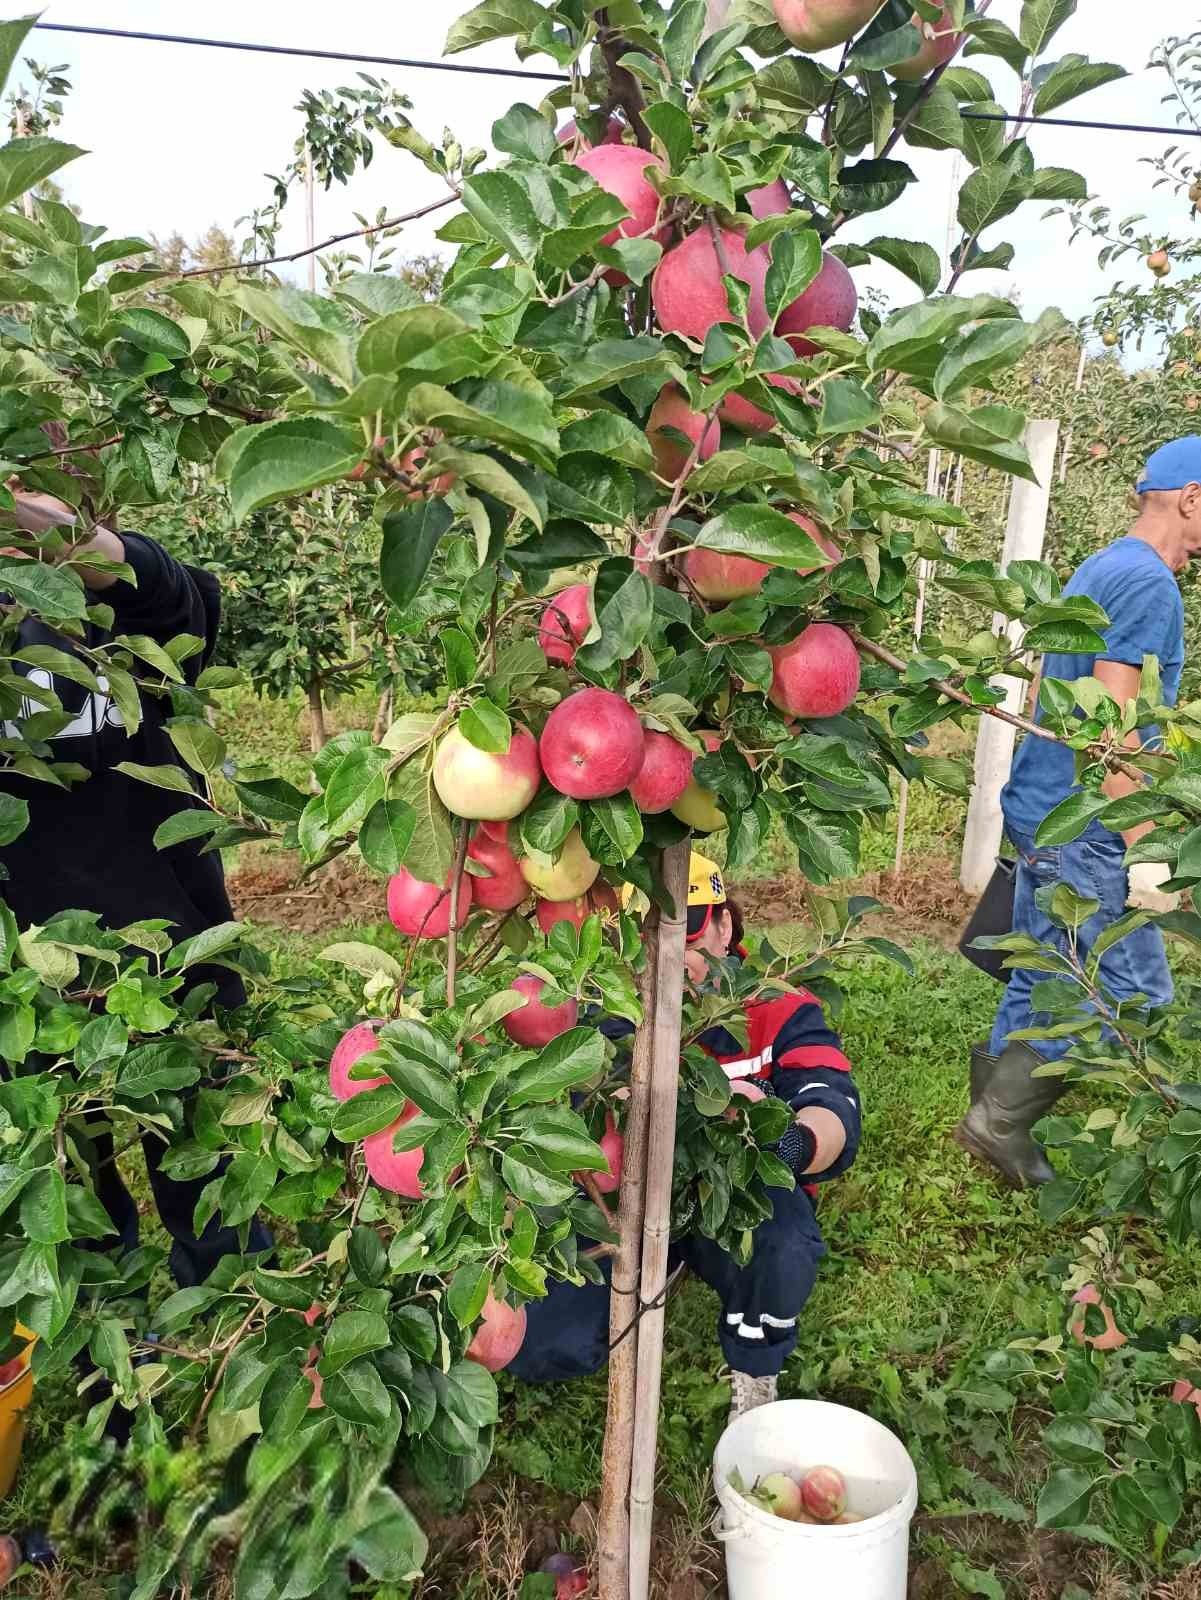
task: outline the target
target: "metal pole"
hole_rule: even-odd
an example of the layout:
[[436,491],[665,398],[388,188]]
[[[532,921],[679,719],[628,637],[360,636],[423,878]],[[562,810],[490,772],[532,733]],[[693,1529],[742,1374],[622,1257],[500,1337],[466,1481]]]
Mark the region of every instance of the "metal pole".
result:
[[[1003,834],[1000,795],[1011,768],[1017,730],[995,718],[982,715],[977,738],[973,789],[969,806],[960,877],[965,891],[980,895],[991,878]],[[1058,419],[1039,419],[1028,422],[1024,439],[1038,482],[1014,479],[1001,563],[1003,570],[1014,560],[1038,560],[1042,557],[1060,426]],[[993,681],[1005,690],[1004,708],[1013,713],[1021,712],[1027,687],[1024,680],[1004,674]],[[1014,650],[1020,645],[1023,631],[1020,620],[1010,621],[998,612],[993,619],[994,632],[1004,632]]]

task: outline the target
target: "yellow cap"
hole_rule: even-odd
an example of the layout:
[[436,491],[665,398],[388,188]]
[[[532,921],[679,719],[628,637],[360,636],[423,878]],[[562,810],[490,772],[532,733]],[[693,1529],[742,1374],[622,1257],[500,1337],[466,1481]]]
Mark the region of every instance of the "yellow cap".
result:
[[688,907],[722,905],[727,900],[723,875],[717,864],[693,851],[690,856],[688,902]]

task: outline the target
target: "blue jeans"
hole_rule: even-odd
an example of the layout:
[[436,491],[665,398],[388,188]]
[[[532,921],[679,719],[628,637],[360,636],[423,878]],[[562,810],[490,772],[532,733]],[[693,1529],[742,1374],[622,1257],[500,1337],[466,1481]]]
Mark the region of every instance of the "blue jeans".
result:
[[[1077,953],[1084,959],[1101,932],[1122,917],[1127,909],[1128,875],[1123,863],[1125,848],[1122,838],[1094,821],[1076,841],[1059,847],[1036,847],[1032,835],[1007,824],[1007,833],[1018,852],[1013,931],[1030,935],[1066,954],[1068,949],[1068,933],[1052,923],[1035,901],[1035,890],[1064,881],[1081,895],[1101,902],[1099,911],[1077,931]],[[1173,997],[1173,985],[1159,928],[1145,925],[1129,934],[1103,954],[1099,971],[1100,986],[1121,1001],[1142,993],[1153,1008],[1169,1004]],[[1032,987],[1050,975],[1020,968],[1012,972],[993,1027],[990,1049],[995,1056],[1002,1052],[1011,1032],[1049,1024],[1052,1019],[1031,1009]],[[1073,1046],[1072,1038],[1027,1041],[1046,1060],[1061,1060]]]

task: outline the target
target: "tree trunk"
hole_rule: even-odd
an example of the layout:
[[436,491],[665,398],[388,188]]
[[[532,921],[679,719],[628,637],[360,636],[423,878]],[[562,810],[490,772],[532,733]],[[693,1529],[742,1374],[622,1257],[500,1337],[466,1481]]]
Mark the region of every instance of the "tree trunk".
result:
[[310,718],[310,749],[313,754],[319,753],[328,741],[328,736],[325,720],[321,678],[312,678],[309,683],[307,692]]
[[648,1600],[665,1312],[663,1301],[667,1283],[676,1129],[690,844],[687,838],[662,853],[663,884],[675,907],[675,915],[660,921],[657,945],[657,972],[652,1037],[644,1216],[639,1298],[636,1393],[629,1512],[629,1600]]
[[620,1243],[612,1268],[610,1312],[610,1356],[608,1376],[608,1398],[598,1536],[599,1600],[629,1600],[629,1521],[628,1506],[634,1437],[638,1331],[636,1317],[647,1158],[651,1065],[658,970],[658,912],[652,908],[644,933],[645,964],[639,990],[645,1018],[634,1041],[619,1210]]

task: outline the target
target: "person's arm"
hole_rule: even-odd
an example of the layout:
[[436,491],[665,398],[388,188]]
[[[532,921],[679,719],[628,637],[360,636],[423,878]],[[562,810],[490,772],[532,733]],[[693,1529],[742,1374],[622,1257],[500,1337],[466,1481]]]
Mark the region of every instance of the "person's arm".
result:
[[[1162,886],[1171,876],[1171,869],[1164,863],[1138,863],[1129,869],[1128,905],[1145,911],[1162,913],[1176,909],[1180,898],[1164,891]],[[1141,668],[1117,661],[1103,659],[1096,662],[1093,674],[1114,701],[1122,707],[1139,695],[1141,684]],[[1123,772],[1110,772],[1101,787],[1106,796],[1115,801],[1140,792],[1144,784]],[[1127,848],[1132,847],[1156,827],[1155,821],[1146,821],[1120,831]],[[1131,730],[1124,742],[1125,747],[1135,752],[1142,748],[1138,730]]]
[[772,1087],[775,1095],[788,1103],[794,1112],[793,1126],[780,1142],[779,1153],[799,1178],[818,1180],[836,1177],[849,1168],[857,1153],[861,1132],[861,1103],[840,1041],[815,999],[805,994],[778,1030],[772,1049]]
[[[22,531],[38,536],[54,528],[68,528],[76,522],[76,513],[63,501],[52,495],[14,488],[15,520]],[[119,535],[104,527],[97,527],[90,539],[72,547],[71,554],[98,554],[113,562],[125,562],[125,547]],[[86,587],[97,592],[109,589],[118,581],[118,575],[84,564],[77,568]]]

